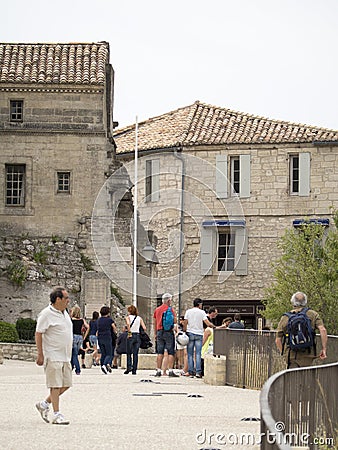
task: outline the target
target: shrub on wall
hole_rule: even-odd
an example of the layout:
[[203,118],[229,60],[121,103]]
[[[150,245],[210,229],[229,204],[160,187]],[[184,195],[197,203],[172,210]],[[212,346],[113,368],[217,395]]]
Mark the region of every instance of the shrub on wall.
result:
[[19,319],[18,319],[15,326],[20,340],[29,341],[34,341],[36,325],[37,322],[35,320],[28,318],[25,319],[23,318]]
[[17,330],[14,324],[11,324],[6,322],[0,321],[0,342],[9,343],[17,343],[19,340],[19,338]]
[[27,268],[23,263],[23,262],[17,259],[16,259],[7,267],[7,271],[9,279],[13,282],[12,283],[18,286],[23,286],[26,280],[27,276]]

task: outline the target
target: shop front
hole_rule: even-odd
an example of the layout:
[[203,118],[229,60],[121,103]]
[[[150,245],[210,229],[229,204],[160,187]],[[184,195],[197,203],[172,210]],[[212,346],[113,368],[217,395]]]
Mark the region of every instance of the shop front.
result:
[[203,307],[207,312],[210,307],[217,307],[218,314],[214,322],[217,326],[221,325],[224,318],[229,317],[233,320],[235,314],[240,314],[243,323],[246,329],[260,329],[265,325],[265,321],[261,313],[264,309],[264,305],[258,300],[213,300],[203,299]]

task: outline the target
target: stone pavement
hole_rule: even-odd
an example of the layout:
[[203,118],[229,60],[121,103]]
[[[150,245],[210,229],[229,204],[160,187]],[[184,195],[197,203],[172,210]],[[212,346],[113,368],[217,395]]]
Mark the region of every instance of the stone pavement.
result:
[[112,374],[104,375],[98,367],[83,369],[80,376],[73,376],[73,387],[61,397],[61,412],[72,422],[67,426],[59,426],[45,423],[35,408],[35,403],[46,397],[47,391],[43,369],[32,362],[5,360],[0,367],[0,446],[1,450],[36,449],[109,449],[126,450],[151,449],[162,450],[180,449],[189,450],[230,448],[252,450],[255,446],[245,440],[244,445],[234,444],[236,440],[240,441],[240,434],[257,436],[260,431],[260,421],[243,421],[242,418],[259,418],[259,391],[247,390],[224,386],[211,386],[198,379],[162,377],[158,379],[153,376],[154,371],[146,370],[139,371],[137,375],[123,375],[123,369],[113,370]]

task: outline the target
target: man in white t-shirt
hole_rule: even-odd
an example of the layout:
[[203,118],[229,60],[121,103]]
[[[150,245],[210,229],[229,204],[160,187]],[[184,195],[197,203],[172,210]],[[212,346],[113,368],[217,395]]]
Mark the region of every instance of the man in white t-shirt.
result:
[[67,311],[67,307],[69,303],[69,297],[67,292],[62,286],[54,289],[50,295],[50,305],[40,312],[37,322],[35,337],[37,349],[37,356],[36,363],[40,366],[44,365],[47,386],[50,390],[49,396],[43,401],[36,403],[36,407],[44,421],[48,423],[49,419],[48,415],[50,406],[52,403],[54,414],[51,424],[64,425],[70,424],[59,411],[59,398],[68,388],[72,386],[72,370],[70,361],[71,359],[73,336],[72,322]]
[[[196,298],[193,303],[194,307],[186,311],[184,318],[184,329],[189,337],[189,341],[187,349],[188,355],[188,372],[187,376],[193,377],[202,378],[201,359],[201,353],[204,329],[203,328],[203,323],[212,328],[216,327],[208,319],[206,312],[202,308],[203,302],[200,298]],[[195,352],[196,363],[195,367],[194,354]]]

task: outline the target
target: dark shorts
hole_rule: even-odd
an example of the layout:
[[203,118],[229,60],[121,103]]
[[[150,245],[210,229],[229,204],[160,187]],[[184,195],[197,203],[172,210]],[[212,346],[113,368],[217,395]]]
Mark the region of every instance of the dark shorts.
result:
[[175,355],[175,337],[173,331],[169,331],[159,330],[157,332],[157,354],[164,354],[164,350],[166,349],[167,350],[169,355]]

